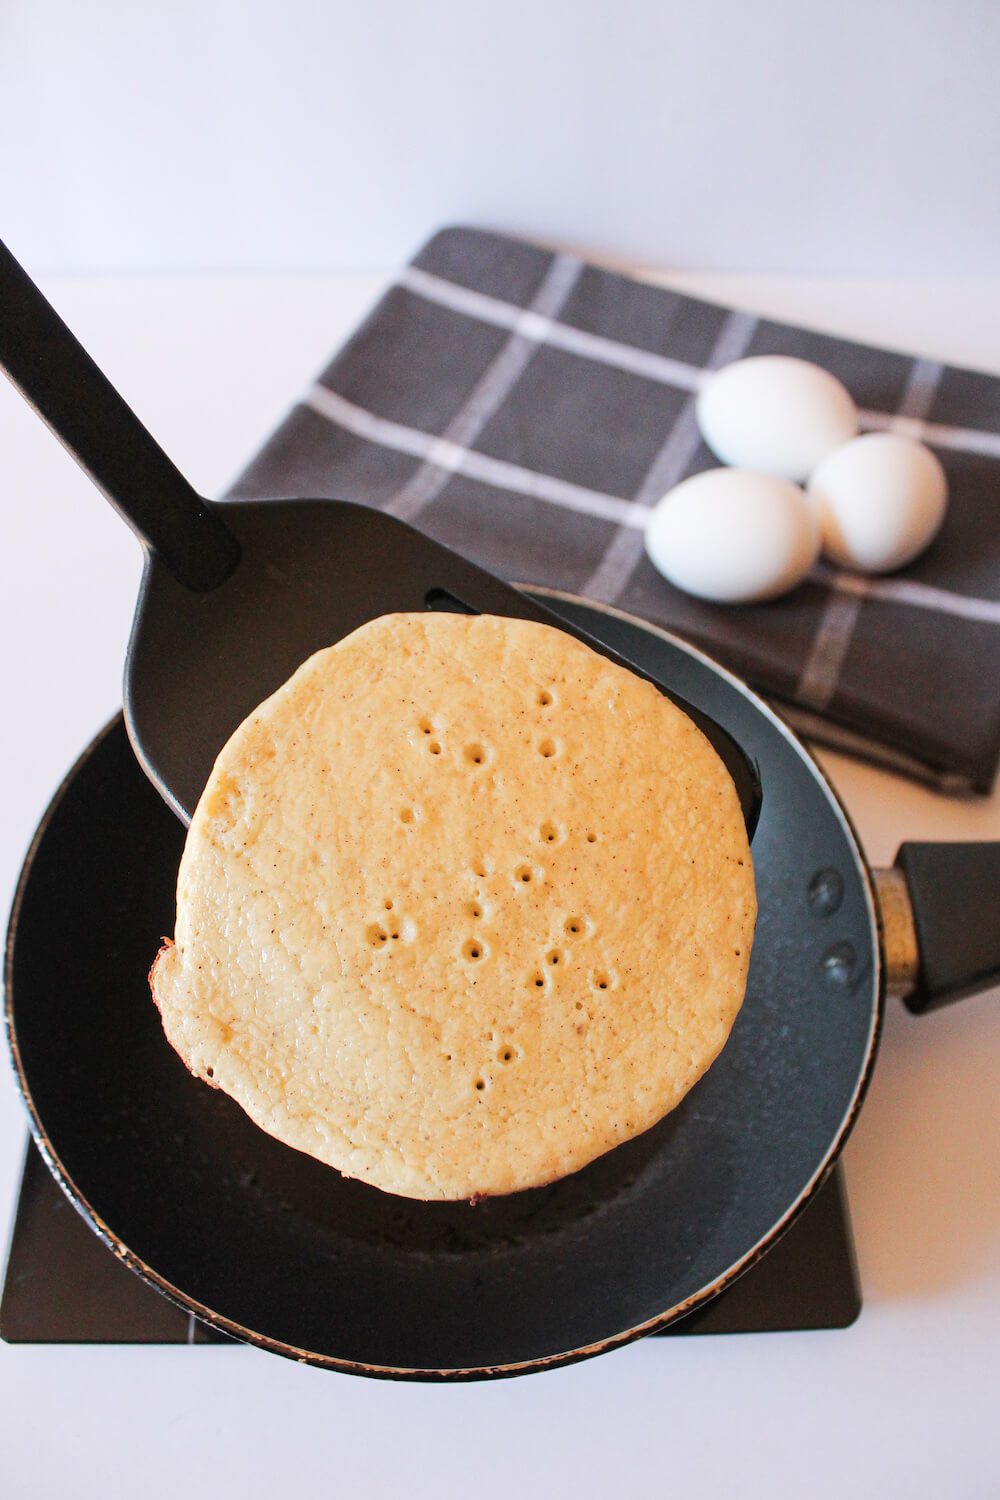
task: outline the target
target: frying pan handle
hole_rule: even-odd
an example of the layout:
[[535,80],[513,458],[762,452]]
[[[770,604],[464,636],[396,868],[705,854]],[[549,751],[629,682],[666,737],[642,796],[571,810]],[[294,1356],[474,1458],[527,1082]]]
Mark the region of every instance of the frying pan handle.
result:
[[0,366],[147,547],[159,555],[176,578],[191,590],[204,591],[217,587],[233,572],[240,558],[240,546],[213,506],[196,494],[100,370],[8,250],[0,242]]
[[909,1010],[919,1014],[1000,983],[1000,842],[958,843],[904,843],[899,850],[894,864],[905,880],[916,943],[912,988],[902,996]]

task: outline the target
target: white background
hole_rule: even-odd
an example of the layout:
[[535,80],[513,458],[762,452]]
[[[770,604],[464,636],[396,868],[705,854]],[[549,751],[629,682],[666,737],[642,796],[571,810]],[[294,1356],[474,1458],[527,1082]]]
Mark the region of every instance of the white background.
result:
[[334,270],[393,267],[441,223],[466,220],[645,266],[898,274],[984,274],[1000,270],[1000,195],[996,190],[1000,6],[991,0],[582,0],[80,0],[4,0],[0,7],[0,235],[33,270],[129,269]]
[[[181,467],[206,494],[219,493],[407,255],[441,223],[463,221],[506,229],[623,264],[691,270],[672,283],[761,311],[1000,373],[1000,211],[996,189],[1000,7],[991,0],[801,0],[607,0],[228,0],[0,0],[0,236],[40,276],[47,291]],[[874,1082],[844,1158],[866,1306],[845,1332],[650,1341],[582,1365],[516,1381],[451,1388],[376,1383],[300,1367],[252,1349],[0,1348],[0,1493],[24,1500],[300,1495],[558,1497],[640,1496],[994,1500],[1000,1492],[1000,1088],[1000,1015],[996,992],[917,1022],[891,1003]],[[140,565],[135,542],[21,401],[0,382],[0,905],[5,913],[31,831],[66,767],[120,702],[120,673]],[[1000,838],[1000,797],[959,804],[836,756],[823,757],[875,862],[889,862],[901,838]],[[13,1210],[26,1123],[9,1068],[0,1067],[0,1246]]]

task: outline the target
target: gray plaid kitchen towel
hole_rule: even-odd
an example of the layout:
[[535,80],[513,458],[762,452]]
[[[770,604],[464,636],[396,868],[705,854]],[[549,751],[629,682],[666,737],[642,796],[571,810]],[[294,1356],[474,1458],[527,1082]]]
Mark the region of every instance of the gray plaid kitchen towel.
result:
[[[688,638],[747,679],[808,736],[959,793],[989,791],[1000,751],[1000,379],[791,327],[652,286],[518,240],[469,228],[443,229],[424,247],[231,488],[239,497],[331,496],[381,507],[511,581],[560,589],[637,615]],[[930,550],[900,575],[869,580],[822,567],[785,599],[753,607],[716,606],[692,599],[666,584],[645,557],[642,536],[650,509],[672,484],[716,463],[698,436],[693,400],[707,372],[748,354],[794,354],[822,365],[843,380],[861,409],[863,427],[909,432],[933,447],[947,469],[951,501],[944,528]]]

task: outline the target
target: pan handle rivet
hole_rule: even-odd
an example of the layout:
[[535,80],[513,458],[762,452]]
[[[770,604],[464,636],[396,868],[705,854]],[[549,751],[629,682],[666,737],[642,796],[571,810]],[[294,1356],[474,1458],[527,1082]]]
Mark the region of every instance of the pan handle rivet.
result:
[[819,917],[827,917],[838,910],[842,902],[844,891],[843,878],[837,870],[832,868],[824,868],[815,873],[810,882],[808,889],[808,900],[812,913]]
[[824,980],[829,984],[838,988],[846,987],[853,979],[856,967],[857,957],[855,950],[849,942],[841,942],[829,948],[822,957],[821,964]]

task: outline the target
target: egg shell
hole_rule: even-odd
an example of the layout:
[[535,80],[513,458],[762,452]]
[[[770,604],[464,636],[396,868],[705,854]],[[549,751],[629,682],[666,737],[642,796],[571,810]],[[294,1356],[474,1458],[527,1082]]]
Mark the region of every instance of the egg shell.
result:
[[940,461],[928,447],[913,439],[896,433],[870,433],[852,440],[824,459],[811,477],[806,491],[821,530],[823,551],[830,560],[843,567],[870,573],[891,572],[908,564],[928,546],[940,529],[947,507],[948,482]]
[[710,377],[700,392],[696,406],[698,424],[707,446],[721,462],[802,482],[826,455],[855,436],[858,430],[858,409],[844,385],[829,372],[812,363],[790,356],[755,356],[729,364]]
[[731,468],[718,468],[692,476],[671,489],[654,508],[645,533],[646,550],[654,566],[668,581],[689,594],[719,603],[753,602],[776,598],[802,581],[818,555],[820,540],[818,524],[801,488],[782,478]]

